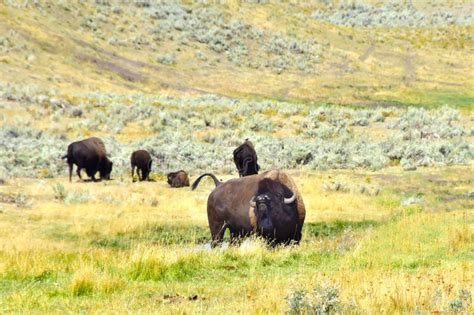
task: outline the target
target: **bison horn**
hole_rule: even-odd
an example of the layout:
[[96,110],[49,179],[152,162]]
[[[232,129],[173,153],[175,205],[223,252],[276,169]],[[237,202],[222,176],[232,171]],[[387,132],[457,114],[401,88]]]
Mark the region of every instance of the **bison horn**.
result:
[[284,203],[287,204],[289,204],[295,201],[296,197],[296,195],[294,192],[293,195],[289,198],[282,198],[284,199]]
[[250,201],[250,206],[254,208],[256,207],[255,197],[254,195]]

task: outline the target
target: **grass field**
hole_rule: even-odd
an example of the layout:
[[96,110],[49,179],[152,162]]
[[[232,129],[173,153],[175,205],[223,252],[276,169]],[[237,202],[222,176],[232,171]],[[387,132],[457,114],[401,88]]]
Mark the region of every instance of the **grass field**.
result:
[[[193,193],[188,189],[170,189],[163,181],[135,183],[128,179],[100,183],[68,182],[66,178],[32,180],[18,179],[1,188],[0,267],[0,312],[55,313],[73,312],[100,313],[134,312],[151,313],[280,313],[289,310],[288,298],[301,290],[307,290],[307,298],[315,307],[327,305],[346,312],[370,311],[376,313],[451,312],[470,313],[474,310],[471,297],[474,278],[474,201],[468,194],[473,185],[473,165],[437,169],[431,168],[400,175],[398,168],[389,168],[382,172],[340,171],[293,173],[307,206],[307,216],[301,246],[269,249],[258,239],[245,240],[241,246],[210,250],[205,203],[212,186],[208,182]],[[360,187],[369,183],[375,192],[370,194],[351,189],[337,191],[329,189],[327,184],[336,180],[348,187]],[[318,295],[311,293],[317,287],[322,293]],[[331,300],[325,294],[336,292]],[[406,200],[416,197],[413,205]]]
[[[0,314],[415,314],[474,314],[474,29],[472,0],[424,1],[307,1],[302,3],[271,1],[182,2],[93,0],[79,1],[27,1],[0,0]],[[197,190],[170,188],[165,181],[165,173],[185,168],[193,179],[209,170],[225,180],[236,176],[231,151],[247,137],[254,142],[262,170],[280,168],[292,175],[305,201],[307,213],[300,246],[270,248],[254,236],[230,247],[227,242],[211,250],[206,208],[207,197],[213,187],[207,179]],[[66,163],[61,158],[70,142],[92,136],[102,137],[114,166],[111,182],[68,181]],[[152,182],[131,182],[129,166],[131,152],[140,148],[150,151],[153,158]]]

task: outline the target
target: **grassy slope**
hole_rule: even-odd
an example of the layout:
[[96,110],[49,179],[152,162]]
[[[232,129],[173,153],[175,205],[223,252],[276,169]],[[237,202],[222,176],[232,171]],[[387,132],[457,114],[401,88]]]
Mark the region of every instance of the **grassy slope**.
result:
[[[456,196],[473,184],[468,174],[473,171],[472,166],[460,166],[447,169],[427,169],[398,176],[388,170],[379,173],[321,172],[296,176],[308,209],[303,241],[300,247],[267,250],[258,242],[224,251],[202,251],[199,244],[209,239],[204,205],[212,184],[206,182],[196,193],[183,189],[168,189],[164,183],[136,183],[116,181],[109,183],[67,183],[64,178],[38,181],[17,180],[2,188],[2,192],[11,195],[23,193],[31,200],[31,208],[22,208],[12,204],[2,204],[0,231],[0,311],[49,312],[81,311],[107,313],[131,311],[178,313],[200,312],[219,313],[257,313],[280,312],[286,309],[285,298],[292,288],[311,290],[316,284],[335,283],[340,286],[340,302],[378,313],[412,312],[416,309],[428,311],[441,311],[449,308],[448,302],[455,300],[461,288],[472,292],[474,223],[472,199],[465,197],[443,202],[432,202],[430,198],[438,195],[436,186],[443,185],[445,197]],[[323,190],[323,183],[335,178],[356,185],[369,181],[382,189],[377,196]],[[88,194],[88,202],[71,204],[57,199],[53,187],[62,182],[67,192]],[[413,193],[410,187],[421,187],[426,200],[424,205],[400,206],[400,200]],[[452,180],[470,183],[456,188]],[[197,300],[188,299],[196,294]],[[452,212],[444,212],[446,206]]]
[[[318,284],[330,282],[340,285],[340,301],[374,313],[432,312],[449,310],[449,302],[457,300],[460,289],[473,290],[473,201],[465,196],[472,184],[473,165],[442,168],[427,168],[399,175],[400,167],[376,173],[360,171],[329,171],[294,175],[307,203],[308,213],[302,246],[269,251],[256,241],[245,247],[219,251],[199,251],[196,245],[209,240],[205,205],[210,183],[195,192],[167,188],[162,182],[134,184],[118,180],[107,183],[68,183],[66,178],[34,180],[14,179],[0,189],[0,227],[0,312],[55,313],[73,312],[102,313],[142,312],[147,313],[265,313],[286,311],[286,297],[293,288],[311,290]],[[197,48],[213,58],[220,56],[197,44],[186,47],[174,67],[156,63],[156,55],[177,48],[175,43],[138,50],[128,47],[111,46],[80,26],[84,18],[95,14],[96,7],[87,3],[60,5],[54,3],[42,13],[31,9],[16,9],[0,3],[0,35],[11,33],[23,48],[0,55],[0,81],[56,88],[67,98],[86,91],[189,94],[211,92],[234,96],[292,99],[349,104],[372,104],[376,102],[436,106],[446,104],[473,109],[472,41],[465,39],[472,28],[448,27],[441,36],[434,30],[356,30],[298,18],[298,14],[312,12],[313,7],[263,5],[259,6],[228,4],[222,8],[237,18],[266,29],[290,31],[330,45],[321,62],[319,76],[287,71],[279,75],[269,71],[235,67],[224,58],[215,67],[203,64],[193,58]],[[322,185],[335,179],[356,185],[369,183],[380,187],[381,193],[376,196],[322,190]],[[115,26],[146,25],[138,9],[126,10],[103,28],[105,39],[117,33]],[[53,187],[62,182],[67,192],[86,197],[89,201],[71,204],[57,199]],[[119,138],[126,141],[143,135],[141,126],[128,126]],[[424,205],[401,206],[399,201],[413,194],[423,194]],[[111,62],[120,68],[107,69],[80,57],[85,56]],[[47,129],[49,116],[33,124],[40,129]],[[31,207],[22,207],[22,195],[31,201]],[[145,31],[138,28],[126,34],[130,37]],[[19,108],[6,115],[22,115],[23,109]],[[118,73],[131,75],[137,81],[124,79]],[[135,66],[134,61],[146,62],[146,67]],[[16,196],[16,203],[4,196]],[[26,60],[33,53],[36,60]],[[472,302],[467,312],[474,312]]]
[[[219,7],[232,19],[244,21],[267,31],[298,34],[302,39],[314,39],[324,47],[316,76],[297,71],[286,71],[279,75],[272,71],[235,66],[226,59],[225,54],[217,54],[196,41],[180,48],[176,65],[167,66],[156,62],[156,56],[177,50],[179,44],[175,41],[154,42],[139,49],[109,45],[107,40],[114,36],[130,39],[140,35],[150,40],[150,31],[156,24],[143,10],[133,7],[124,7],[121,14],[110,14],[100,26],[100,36],[81,26],[85,18],[97,16],[97,6],[87,3],[62,5],[52,2],[41,11],[30,8],[17,9],[0,4],[0,32],[6,34],[13,32],[12,36],[21,47],[0,57],[0,77],[4,82],[31,83],[49,87],[58,87],[63,95],[92,90],[125,92],[131,89],[144,92],[191,93],[211,92],[234,96],[252,96],[350,104],[373,104],[383,102],[433,106],[446,104],[466,107],[474,105],[472,64],[471,51],[474,44],[466,37],[473,28],[454,26],[439,30],[401,29],[353,29],[335,26],[308,18],[315,6],[271,5],[239,5],[231,3]],[[199,49],[212,59],[221,59],[214,65],[197,60],[194,53]],[[27,61],[29,55],[35,55],[34,61]],[[126,30],[122,33],[118,31],[121,26]]]

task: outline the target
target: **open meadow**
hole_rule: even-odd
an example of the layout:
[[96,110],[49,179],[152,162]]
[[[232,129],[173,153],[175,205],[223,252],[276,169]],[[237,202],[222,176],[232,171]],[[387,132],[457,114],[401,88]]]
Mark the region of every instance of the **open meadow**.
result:
[[[251,239],[238,246],[210,250],[205,204],[211,185],[206,185],[193,192],[187,189],[171,189],[163,182],[131,183],[130,179],[99,183],[68,183],[66,178],[31,180],[15,180],[2,189],[1,198],[14,197],[10,201],[2,200],[1,241],[1,312],[54,312],[121,313],[125,312],[162,313],[279,313],[297,309],[302,302],[298,295],[305,291],[312,307],[349,312],[369,310],[375,313],[450,312],[469,313],[473,310],[471,294],[474,280],[473,249],[474,201],[465,193],[473,186],[472,165],[442,169],[430,168],[400,175],[396,168],[380,172],[347,171],[293,172],[308,209],[302,242],[299,246],[269,249],[259,240]],[[377,187],[378,194],[363,193],[359,190],[331,190],[324,185],[336,180],[356,188],[367,186]]]
[[[0,1],[0,314],[434,314],[474,314],[474,9],[470,1],[410,1],[401,5],[390,1],[311,1],[303,4],[228,1],[220,4],[146,1]],[[281,169],[293,177],[307,207],[300,245],[270,247],[255,235],[230,245],[228,231],[222,244],[212,249],[206,207],[208,195],[216,187],[208,178],[195,190],[169,187],[165,174],[182,169],[189,173],[191,183],[202,173],[211,172],[224,181],[239,176],[231,153],[247,137],[254,143],[261,171]],[[71,142],[95,136],[103,140],[113,167],[112,180],[95,181],[79,180],[74,171],[71,183],[64,157]],[[133,182],[130,173],[130,154],[137,149],[147,149],[153,160],[151,180]]]

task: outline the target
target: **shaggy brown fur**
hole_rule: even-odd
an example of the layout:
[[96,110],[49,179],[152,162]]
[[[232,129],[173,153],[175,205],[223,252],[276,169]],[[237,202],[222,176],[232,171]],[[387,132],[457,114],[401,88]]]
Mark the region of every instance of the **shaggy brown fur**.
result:
[[99,171],[101,179],[110,179],[110,173],[111,173],[113,164],[107,157],[105,146],[102,140],[96,137],[92,137],[84,140],[71,143],[68,147],[67,154],[61,158],[63,159],[67,158],[67,162],[69,165],[69,181],[72,181],[72,174],[73,164],[77,164],[77,174],[80,179],[82,179],[80,172],[84,167],[88,176],[94,181],[96,172]]
[[234,162],[239,173],[239,176],[242,177],[251,175],[258,174],[260,167],[257,162],[258,158],[253,144],[250,140],[246,139],[243,144],[237,147],[233,152]]
[[[293,205],[297,214],[297,226],[292,227],[300,231],[292,235],[299,234],[293,240],[298,242],[301,235],[301,227],[303,226],[305,215],[305,206],[301,195],[292,179],[284,171],[273,170],[261,174],[232,179],[222,183],[212,174],[203,174],[193,183],[192,188],[195,189],[204,176],[211,176],[217,186],[211,193],[208,198],[207,208],[208,220],[212,238],[214,244],[221,242],[226,229],[229,228],[232,239],[245,236],[255,231],[259,236],[258,225],[258,219],[253,208],[251,207],[249,201],[258,193],[260,183],[265,179],[271,180],[281,186],[286,191],[291,191],[297,195]],[[285,240],[276,240],[277,242],[286,243],[291,240],[287,239]]]
[[134,171],[136,167],[137,169],[137,174],[139,178],[140,181],[149,180],[149,175],[151,171],[152,161],[151,155],[145,150],[138,150],[134,152],[133,152],[131,156],[131,166],[132,170],[131,174],[132,176],[132,180],[135,181],[134,178]]
[[305,206],[303,200],[299,191],[293,179],[289,175],[284,172],[276,170],[272,170],[262,174],[265,178],[269,178],[279,182],[288,187],[292,191],[297,194],[297,206],[300,223],[303,224],[305,217]]
[[176,188],[188,186],[190,186],[189,180],[188,176],[186,172],[182,170],[181,170],[177,172],[172,172],[167,175],[167,181],[170,186]]

